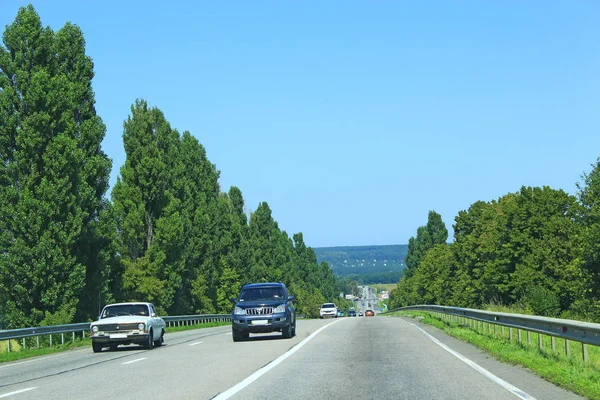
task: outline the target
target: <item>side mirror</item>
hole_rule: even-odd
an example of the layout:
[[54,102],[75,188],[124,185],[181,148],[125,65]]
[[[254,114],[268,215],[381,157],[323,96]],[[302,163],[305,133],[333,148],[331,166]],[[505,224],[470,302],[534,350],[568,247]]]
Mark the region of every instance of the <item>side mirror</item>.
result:
[[234,305],[236,305],[237,301],[237,299],[235,298],[230,298],[230,302]]
[[294,301],[296,299],[294,295],[289,295],[288,297],[288,301]]
[[157,316],[156,313],[152,313],[151,316],[152,317],[156,317]]

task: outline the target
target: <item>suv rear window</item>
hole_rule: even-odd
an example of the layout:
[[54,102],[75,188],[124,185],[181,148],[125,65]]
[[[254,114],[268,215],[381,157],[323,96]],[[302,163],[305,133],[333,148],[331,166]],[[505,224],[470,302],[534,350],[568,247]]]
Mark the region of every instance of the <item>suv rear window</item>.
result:
[[326,303],[324,304],[323,304],[321,308],[334,308],[336,307],[335,304],[331,303]]

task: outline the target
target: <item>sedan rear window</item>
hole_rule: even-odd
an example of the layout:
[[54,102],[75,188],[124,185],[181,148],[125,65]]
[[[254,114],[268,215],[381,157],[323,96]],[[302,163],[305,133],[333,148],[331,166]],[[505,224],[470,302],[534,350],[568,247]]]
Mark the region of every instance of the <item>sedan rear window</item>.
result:
[[322,305],[322,308],[334,308],[336,307],[335,304],[331,303],[326,303]]

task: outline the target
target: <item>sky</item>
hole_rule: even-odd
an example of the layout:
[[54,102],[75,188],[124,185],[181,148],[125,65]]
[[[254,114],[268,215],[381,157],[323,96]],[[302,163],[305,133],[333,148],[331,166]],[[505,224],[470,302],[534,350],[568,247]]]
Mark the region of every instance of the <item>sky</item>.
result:
[[122,142],[123,122],[138,97],[161,109],[174,129],[191,132],[205,146],[208,158],[221,171],[220,182],[223,192],[234,186],[241,188],[248,212],[254,211],[260,202],[267,201],[280,228],[290,235],[302,231],[306,243],[312,247],[405,244],[427,220],[430,209],[440,213],[452,237],[454,217],[478,200],[491,201],[526,186],[548,186],[577,195],[576,184],[600,157],[600,1],[391,1],[141,1],[33,1],[1,0],[0,25],[12,24],[19,7],[32,2],[44,25],[58,31],[68,20],[82,28],[86,42],[86,52],[94,60],[96,108],[107,128],[102,148],[112,160],[111,189],[126,158]]

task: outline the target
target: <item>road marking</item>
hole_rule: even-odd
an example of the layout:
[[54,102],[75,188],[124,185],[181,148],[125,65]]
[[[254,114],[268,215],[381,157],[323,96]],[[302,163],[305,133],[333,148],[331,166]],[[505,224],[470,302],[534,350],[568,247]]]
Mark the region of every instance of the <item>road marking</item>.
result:
[[85,351],[89,351],[89,349],[84,349],[80,350],[75,350],[59,354],[40,357],[24,361],[16,362],[4,365],[0,365],[0,369],[19,365],[38,361],[44,361],[51,358],[62,357],[60,356],[70,355],[83,352]]
[[474,369],[512,393],[521,399],[526,400],[536,400],[536,398],[498,377],[471,360],[459,353],[453,350],[415,324],[411,323],[410,324],[418,329],[435,343]]
[[320,328],[309,336],[272,362],[266,365],[249,376],[245,379],[229,389],[219,394],[211,400],[224,400],[228,399],[255,381],[271,369],[278,365],[297,351],[322,331],[328,327],[343,320],[336,320]]
[[32,390],[38,388],[36,387],[30,387],[32,388],[28,388],[20,390],[7,393],[0,395],[0,398],[3,398],[18,394]]
[[232,335],[232,334],[231,330],[230,332],[224,333],[224,335]]
[[145,358],[141,358],[125,362],[122,363],[122,365],[131,364],[137,362],[142,361],[147,359],[147,357],[143,357]]
[[200,342],[196,342],[191,344],[189,344],[189,346],[193,346],[203,343],[201,340]]

